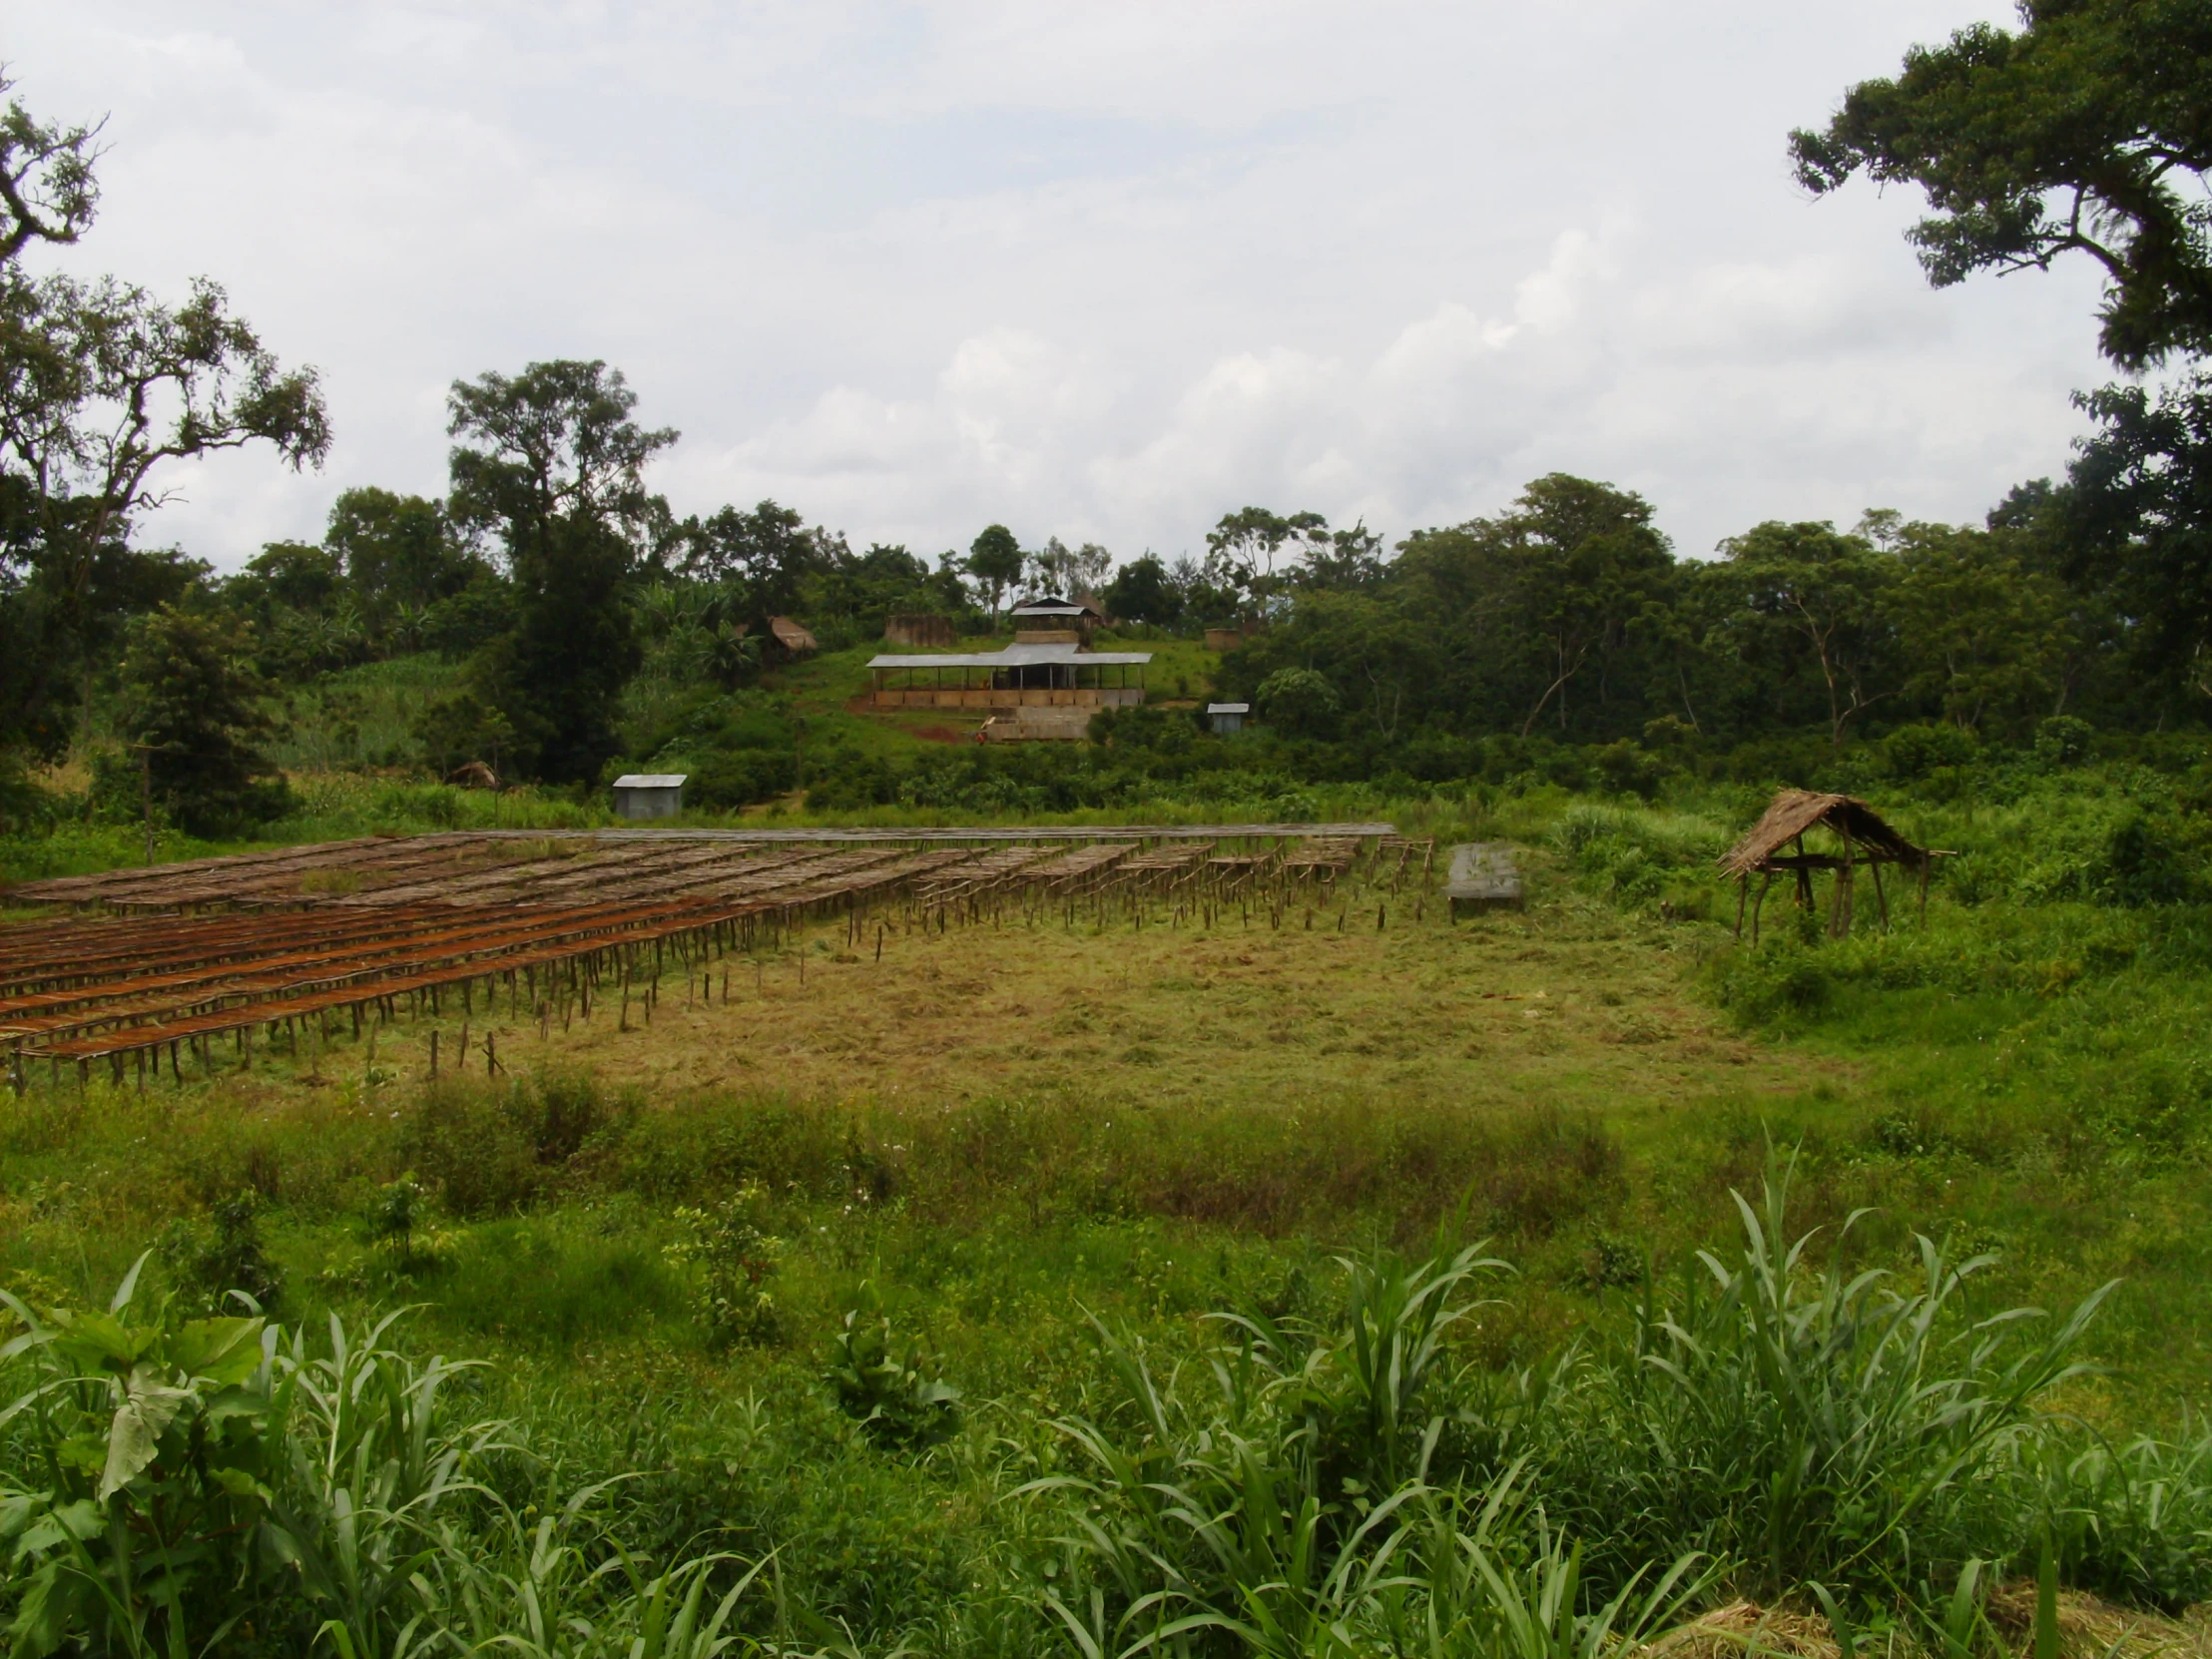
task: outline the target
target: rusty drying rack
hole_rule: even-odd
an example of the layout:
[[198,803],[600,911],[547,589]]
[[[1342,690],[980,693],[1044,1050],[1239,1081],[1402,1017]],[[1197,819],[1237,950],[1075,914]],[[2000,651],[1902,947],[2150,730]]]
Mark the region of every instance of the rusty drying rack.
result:
[[250,1066],[255,1038],[330,1041],[333,1019],[357,1038],[397,1019],[505,995],[508,1018],[567,1025],[618,992],[624,1030],[635,998],[649,1020],[663,974],[682,964],[688,981],[734,951],[758,960],[809,923],[842,915],[847,946],[860,947],[873,921],[877,960],[889,933],[984,921],[1039,923],[1089,907],[1097,924],[1216,924],[1232,907],[1279,927],[1301,889],[1332,885],[1367,853],[1370,884],[1395,892],[1417,856],[1424,878],[1433,848],[1375,826],[1263,826],[1015,831],[619,832],[564,837],[515,831],[381,837],[25,884],[9,896],[108,912],[0,927],[0,1047],[19,1092],[29,1063],[45,1059],[57,1084],[67,1063],[83,1083],[102,1059],[120,1085],[127,1067],[182,1082],[188,1061],[212,1073],[223,1037]]

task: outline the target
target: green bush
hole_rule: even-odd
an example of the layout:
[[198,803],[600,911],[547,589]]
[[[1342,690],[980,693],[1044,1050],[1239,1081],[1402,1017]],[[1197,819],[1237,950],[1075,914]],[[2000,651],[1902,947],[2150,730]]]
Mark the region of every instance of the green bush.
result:
[[840,1406],[876,1444],[892,1449],[918,1449],[941,1442],[958,1429],[960,1391],[942,1378],[942,1361],[917,1341],[897,1335],[871,1284],[863,1281],[832,1340],[828,1376]]
[[771,1286],[786,1246],[765,1227],[766,1194],[758,1183],[748,1183],[711,1211],[679,1206],[674,1215],[683,1237],[663,1250],[667,1261],[690,1268],[697,1278],[693,1312],[713,1347],[774,1343],[781,1333],[780,1310]]

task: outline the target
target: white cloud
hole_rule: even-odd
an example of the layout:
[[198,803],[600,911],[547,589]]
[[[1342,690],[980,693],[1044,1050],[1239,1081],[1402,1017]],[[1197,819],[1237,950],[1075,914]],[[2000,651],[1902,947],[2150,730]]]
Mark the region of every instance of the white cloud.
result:
[[1929,291],[1898,235],[1918,210],[1907,192],[1806,203],[1782,166],[1785,129],[1820,119],[1849,80],[1894,68],[1907,44],[2009,9],[1999,0],[1883,0],[1820,15],[1755,1],[1562,0],[1562,4],[1181,0],[1069,9],[991,0],[845,0],[316,8],[83,0],[15,14],[8,48],[22,96],[49,115],[112,113],[104,221],[70,261],[178,291],[191,274],[218,276],[282,356],[323,366],[339,437],[328,471],[296,479],[252,454],[182,470],[155,534],[230,565],[273,536],[312,535],[334,491],[360,481],[435,491],[444,473],[442,390],[450,379],[549,355],[601,355],[627,368],[649,419],[687,434],[656,475],[681,511],[774,495],[863,541],[962,546],[984,522],[1176,552],[1247,501],[1366,517],[1391,533],[1496,509],[1537,472],[1575,469],[1646,490],[1688,551],[1766,515],[1849,517],[1873,500],[1936,516],[1971,516],[2019,477],[2057,470],[2078,422],[2063,394],[2096,379],[2089,272]]

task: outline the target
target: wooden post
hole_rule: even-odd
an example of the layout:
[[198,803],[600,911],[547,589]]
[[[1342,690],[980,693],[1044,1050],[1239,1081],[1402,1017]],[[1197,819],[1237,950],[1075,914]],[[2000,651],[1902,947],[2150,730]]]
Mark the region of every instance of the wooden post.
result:
[[433,1082],[437,1079],[439,1072],[439,1032],[434,1028],[429,1035],[429,1077]]
[[1836,875],[1829,930],[1831,937],[1847,937],[1852,926],[1855,868],[1853,854],[1854,846],[1853,839],[1847,831],[1839,830],[1839,838],[1843,847],[1843,859]]
[[154,834],[151,817],[151,799],[150,766],[151,746],[141,744],[139,748],[141,759],[142,783],[142,810],[144,823],[145,864],[150,867],[154,862]]

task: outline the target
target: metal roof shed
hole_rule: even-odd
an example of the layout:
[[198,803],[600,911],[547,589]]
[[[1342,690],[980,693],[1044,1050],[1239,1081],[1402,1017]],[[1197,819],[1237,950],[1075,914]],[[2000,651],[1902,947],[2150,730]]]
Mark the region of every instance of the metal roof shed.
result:
[[682,811],[682,792],[689,775],[656,775],[635,774],[618,777],[613,786],[614,811],[625,820],[637,821],[675,817]]
[[1212,732],[1216,735],[1229,735],[1240,731],[1251,710],[1250,703],[1208,703],[1206,714]]

